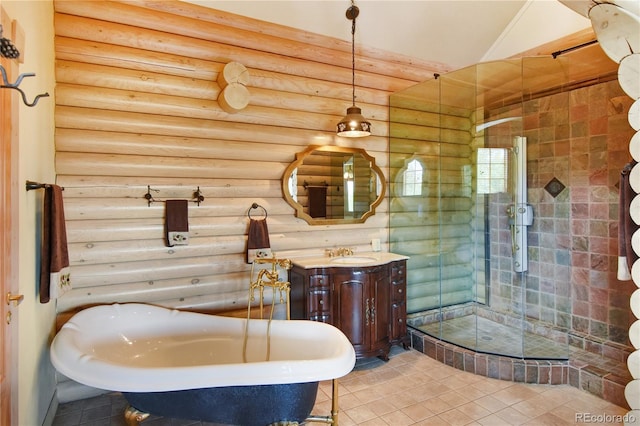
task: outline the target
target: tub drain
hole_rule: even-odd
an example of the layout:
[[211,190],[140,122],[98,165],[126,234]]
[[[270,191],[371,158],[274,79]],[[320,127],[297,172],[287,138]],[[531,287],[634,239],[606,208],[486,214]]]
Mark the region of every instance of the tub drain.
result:
[[489,336],[485,336],[487,335],[483,336],[482,335],[481,339],[486,341],[490,341],[493,340],[493,337]]

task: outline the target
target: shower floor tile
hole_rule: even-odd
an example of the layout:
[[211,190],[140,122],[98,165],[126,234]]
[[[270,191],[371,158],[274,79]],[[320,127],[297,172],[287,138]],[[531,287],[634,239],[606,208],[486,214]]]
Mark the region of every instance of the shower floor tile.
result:
[[416,328],[432,336],[469,349],[492,354],[538,359],[567,359],[569,354],[568,345],[562,345],[542,336],[522,331],[504,324],[498,323],[489,319],[474,315],[468,315],[446,320],[441,324],[437,322],[420,326]]

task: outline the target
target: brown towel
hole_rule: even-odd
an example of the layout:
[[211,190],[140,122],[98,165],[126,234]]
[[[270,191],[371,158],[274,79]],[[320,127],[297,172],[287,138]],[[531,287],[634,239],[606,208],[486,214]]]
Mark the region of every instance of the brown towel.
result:
[[621,172],[619,192],[619,235],[618,242],[619,249],[617,278],[624,281],[631,280],[631,276],[630,272],[633,264],[638,258],[631,245],[632,234],[638,229],[638,225],[631,219],[630,212],[630,206],[633,199],[636,195],[635,191],[631,188],[629,176],[632,168],[637,164],[635,160],[625,166]]
[[55,299],[71,289],[69,261],[62,191],[62,187],[55,185],[46,185],[45,190],[43,212],[43,222],[41,254],[41,263],[39,293],[41,303],[47,303],[51,298]]
[[247,263],[253,263],[254,259],[265,258],[269,258],[274,257],[270,247],[269,234],[266,219],[264,219],[250,219],[247,243]]
[[177,245],[188,245],[189,239],[188,208],[188,200],[166,200],[165,205],[165,224],[167,245],[170,247]]
[[308,200],[309,216],[313,218],[321,218],[326,217],[326,206],[327,186],[310,186],[307,188],[308,194]]

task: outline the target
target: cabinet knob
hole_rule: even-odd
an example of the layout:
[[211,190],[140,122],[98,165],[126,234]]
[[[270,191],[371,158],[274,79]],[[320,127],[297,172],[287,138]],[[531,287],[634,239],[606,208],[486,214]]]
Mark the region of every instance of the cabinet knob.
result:
[[323,305],[323,300],[321,300],[323,299],[319,300],[319,304],[322,305]]
[[401,288],[397,290],[399,291],[397,292],[402,293],[403,291],[403,289]]

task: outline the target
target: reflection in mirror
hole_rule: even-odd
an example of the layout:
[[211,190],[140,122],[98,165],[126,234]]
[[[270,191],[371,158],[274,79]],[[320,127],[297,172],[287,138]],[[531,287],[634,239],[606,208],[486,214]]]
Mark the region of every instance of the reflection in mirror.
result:
[[296,215],[311,224],[361,223],[375,213],[375,208],[384,198],[385,184],[382,172],[375,164],[375,159],[362,149],[331,146],[311,146],[304,151],[296,155],[296,159],[285,171],[282,184],[285,199],[296,211]]

